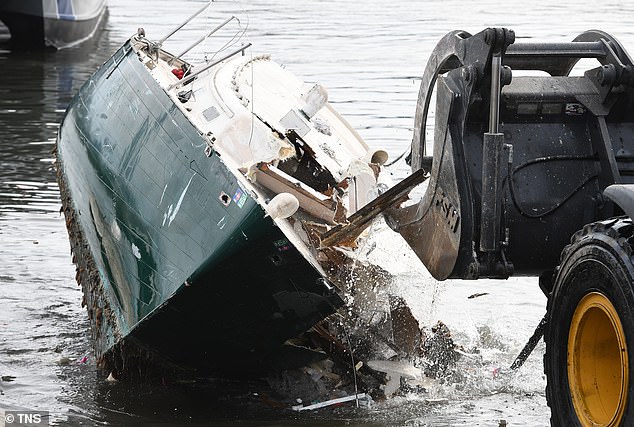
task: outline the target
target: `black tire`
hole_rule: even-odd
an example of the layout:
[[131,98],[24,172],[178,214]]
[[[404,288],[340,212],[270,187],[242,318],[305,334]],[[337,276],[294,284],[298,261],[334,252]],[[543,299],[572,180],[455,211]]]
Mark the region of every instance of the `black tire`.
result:
[[570,243],[562,253],[560,265],[556,271],[553,290],[548,303],[548,324],[545,332],[546,350],[544,365],[547,378],[546,397],[551,410],[551,425],[568,427],[579,426],[634,426],[634,293],[632,287],[634,280],[634,268],[631,257],[632,220],[628,218],[618,218],[588,225],[574,235]]

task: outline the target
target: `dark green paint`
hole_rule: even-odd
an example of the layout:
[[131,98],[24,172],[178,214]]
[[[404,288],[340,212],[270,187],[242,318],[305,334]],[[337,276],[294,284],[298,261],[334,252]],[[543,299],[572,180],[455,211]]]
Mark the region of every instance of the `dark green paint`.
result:
[[[127,42],[82,88],[70,106],[60,130],[58,149],[61,171],[67,182],[75,212],[101,277],[123,338],[130,335],[143,346],[178,363],[211,370],[216,362],[247,360],[272,350],[287,338],[305,330],[332,312],[342,302],[337,295],[325,295],[326,290],[317,283],[319,273],[291,246],[282,255],[274,243],[286,238],[250,196],[241,208],[233,201],[226,207],[218,200],[222,190],[232,197],[240,186],[216,154],[208,158],[204,155],[205,140],[149,75]],[[107,353],[110,348],[97,348],[98,355]],[[289,306],[289,300],[296,301],[297,307]]]

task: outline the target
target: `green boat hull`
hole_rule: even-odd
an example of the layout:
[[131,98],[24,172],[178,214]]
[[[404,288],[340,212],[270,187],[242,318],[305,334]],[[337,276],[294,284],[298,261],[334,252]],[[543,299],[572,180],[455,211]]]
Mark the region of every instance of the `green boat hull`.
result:
[[266,368],[284,341],[304,331],[336,310],[343,302],[325,283],[319,271],[298,252],[217,155],[205,155],[206,141],[144,68],[128,42],[87,81],[69,106],[58,135],[57,154],[58,178],[74,261],[90,317],[97,358],[104,367],[125,374],[148,366],[192,370],[221,376],[256,375]]

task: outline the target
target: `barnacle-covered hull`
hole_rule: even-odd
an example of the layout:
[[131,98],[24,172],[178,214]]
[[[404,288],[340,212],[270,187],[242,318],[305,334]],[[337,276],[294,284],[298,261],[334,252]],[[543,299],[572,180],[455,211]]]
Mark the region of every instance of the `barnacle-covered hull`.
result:
[[[307,117],[294,110],[291,123],[303,123],[311,129],[277,129],[247,106],[250,101],[238,93],[242,74],[259,61],[270,72],[289,73],[276,65],[271,69],[265,57],[219,65],[217,70],[189,85],[195,96],[189,102],[174,73],[160,71],[167,63],[164,52],[151,52],[143,36],[132,38],[85,83],[68,108],[57,138],[57,171],[73,256],[91,322],[97,358],[101,364],[120,373],[137,372],[145,366],[203,371],[215,375],[250,375],[266,369],[277,356],[284,341],[304,331],[334,312],[343,303],[336,286],[338,270],[332,266],[346,257],[333,248],[319,249],[319,232],[346,220],[346,208],[339,196],[344,190],[334,188],[339,178],[320,165],[306,141],[342,140],[338,127],[353,135],[357,135],[320,100],[315,105],[327,115],[319,124],[333,129],[319,132]],[[282,199],[298,203],[294,210],[282,212],[289,207],[274,196],[284,193]],[[367,147],[357,140],[357,158],[366,153]],[[279,99],[266,101],[284,105]]]

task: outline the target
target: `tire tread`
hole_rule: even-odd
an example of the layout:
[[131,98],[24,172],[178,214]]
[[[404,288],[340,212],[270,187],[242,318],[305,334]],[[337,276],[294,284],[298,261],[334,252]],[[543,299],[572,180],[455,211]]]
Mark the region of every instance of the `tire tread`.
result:
[[[572,235],[570,243],[562,250],[560,258],[560,264],[554,269],[553,278],[555,282],[558,275],[565,261],[584,240],[596,238],[607,237],[619,247],[631,260],[634,243],[634,230],[632,218],[627,217],[618,217],[588,224]],[[545,394],[548,406],[551,408],[551,426],[558,426],[558,420],[554,419],[553,411],[554,395],[557,391],[551,389],[547,377],[547,383]],[[550,363],[551,363],[547,349],[544,355],[544,374],[548,375]],[[550,320],[553,307],[552,299],[556,286],[556,282],[547,304],[547,310]],[[548,349],[548,342],[549,332],[544,333],[544,340]],[[546,328],[550,327],[549,323]]]

